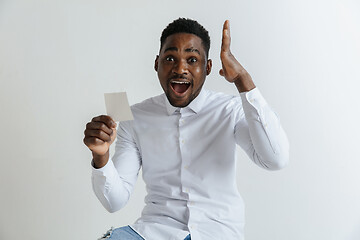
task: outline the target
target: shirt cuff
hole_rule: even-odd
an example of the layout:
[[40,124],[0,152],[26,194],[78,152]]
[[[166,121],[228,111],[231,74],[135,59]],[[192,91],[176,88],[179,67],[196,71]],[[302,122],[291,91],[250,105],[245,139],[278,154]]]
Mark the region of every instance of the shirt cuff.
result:
[[262,108],[267,105],[267,103],[257,87],[249,91],[240,93],[240,96],[244,105],[249,104],[259,111]]
[[102,176],[108,176],[112,175],[115,169],[115,167],[113,162],[110,158],[107,163],[101,168],[94,168],[94,164],[92,159],[91,163],[92,173],[93,175]]

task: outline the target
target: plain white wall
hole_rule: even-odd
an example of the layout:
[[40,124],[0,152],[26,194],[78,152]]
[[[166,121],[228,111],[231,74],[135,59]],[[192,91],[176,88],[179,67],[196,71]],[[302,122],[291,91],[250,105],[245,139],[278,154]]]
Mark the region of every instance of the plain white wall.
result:
[[212,41],[210,56],[213,60],[213,71],[206,81],[206,88],[237,95],[236,88],[219,76],[220,63],[219,54],[222,22],[226,19],[231,19],[232,52],[249,72],[267,100],[280,117],[291,144],[291,163],[285,170],[268,172],[255,166],[239,148],[238,185],[246,204],[246,240],[297,240],[356,240],[360,239],[360,193],[359,186],[360,154],[359,150],[360,122],[359,94],[360,68],[360,5],[358,0],[331,1],[327,0],[221,1],[162,1],[68,0],[56,1],[34,0],[0,0],[0,145],[1,149],[0,186],[0,239],[96,239],[111,226],[121,226],[134,222],[141,213],[145,191],[143,181],[139,178],[133,195],[125,208],[114,214],[107,213],[93,194],[90,182],[90,153],[82,143],[84,126],[93,116],[105,113],[103,92],[128,91],[129,103],[133,104],[162,92],[153,67],[153,62],[158,51],[161,31],[170,22],[179,17],[195,18],[209,30]]

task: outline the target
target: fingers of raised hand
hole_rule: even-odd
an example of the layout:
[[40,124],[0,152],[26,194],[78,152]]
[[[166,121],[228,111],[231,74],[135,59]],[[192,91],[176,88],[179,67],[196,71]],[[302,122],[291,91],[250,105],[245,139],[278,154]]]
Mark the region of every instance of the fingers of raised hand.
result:
[[230,27],[229,20],[227,20],[224,22],[223,29],[222,42],[221,51],[224,52],[229,52],[230,50],[230,44],[231,40],[230,33]]
[[94,117],[92,120],[92,122],[101,122],[105,124],[108,128],[112,128],[116,127],[116,124],[110,116],[104,115],[99,115],[101,116]]
[[107,142],[111,141],[111,134],[109,134],[104,131],[100,129],[87,129],[84,131],[85,137],[85,138],[89,138],[94,137],[99,139],[105,142]]
[[85,145],[89,146],[92,145],[100,145],[105,143],[106,142],[110,142],[110,143],[115,139],[116,133],[116,126],[115,122],[111,119],[111,117],[104,115],[100,115],[102,116],[94,117],[91,122],[87,123],[84,133],[85,136],[83,142],[84,140]]
[[113,133],[113,129],[116,129],[114,128],[109,128],[105,123],[101,122],[90,122],[86,125],[86,129],[93,130],[97,130],[97,129],[101,130],[109,135],[111,135]]
[[104,141],[98,138],[94,137],[85,137],[83,140],[84,144],[90,148],[91,150],[93,146],[101,145],[105,143]]

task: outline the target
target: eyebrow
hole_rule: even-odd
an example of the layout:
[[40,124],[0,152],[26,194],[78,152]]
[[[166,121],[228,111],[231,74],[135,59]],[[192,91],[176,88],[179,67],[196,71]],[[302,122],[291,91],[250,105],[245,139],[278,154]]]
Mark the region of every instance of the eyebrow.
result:
[[184,52],[196,52],[200,55],[201,55],[199,50],[195,48],[189,48],[184,50],[186,51]]
[[175,47],[169,47],[165,49],[164,52],[164,53],[168,51],[177,51],[179,50]]
[[[191,48],[193,47],[185,49],[185,52],[195,52],[199,54],[200,55],[201,55],[199,50],[195,48]],[[164,53],[168,51],[177,51],[179,50],[175,47],[169,47],[165,49],[164,52]]]

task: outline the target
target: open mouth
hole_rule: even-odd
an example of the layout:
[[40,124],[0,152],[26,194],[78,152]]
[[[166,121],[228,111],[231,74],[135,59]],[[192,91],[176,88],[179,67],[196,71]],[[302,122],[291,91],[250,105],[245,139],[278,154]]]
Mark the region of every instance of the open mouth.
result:
[[177,80],[172,80],[171,82],[170,80],[171,87],[174,92],[179,95],[181,95],[185,93],[189,88],[191,84],[189,81]]

